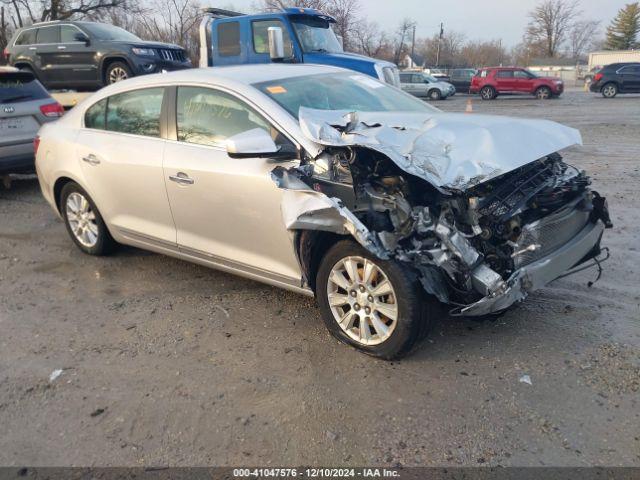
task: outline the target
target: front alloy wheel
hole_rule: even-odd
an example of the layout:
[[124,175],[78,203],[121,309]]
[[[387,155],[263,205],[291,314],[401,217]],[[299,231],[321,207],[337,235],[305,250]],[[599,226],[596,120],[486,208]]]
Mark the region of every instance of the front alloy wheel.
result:
[[540,87],[536,90],[535,94],[537,99],[545,100],[551,98],[552,94],[551,90],[547,87]]
[[323,320],[328,330],[341,341],[357,348],[370,355],[386,359],[398,358],[408,353],[415,343],[426,334],[435,310],[427,308],[434,306],[435,301],[426,297],[415,273],[407,266],[391,260],[387,261],[377,258],[353,240],[342,240],[331,247],[322,258],[317,272],[315,288]]
[[380,344],[389,338],[396,326],[398,317],[398,307],[395,292],[391,283],[383,271],[372,261],[360,256],[350,256],[341,260],[332,268],[327,285],[327,294],[331,311],[335,320],[343,331],[353,340],[364,345],[376,345]]

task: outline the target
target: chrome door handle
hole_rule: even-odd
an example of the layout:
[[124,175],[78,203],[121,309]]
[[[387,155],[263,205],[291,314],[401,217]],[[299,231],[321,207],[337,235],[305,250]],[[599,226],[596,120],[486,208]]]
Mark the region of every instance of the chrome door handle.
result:
[[179,172],[175,175],[173,175],[169,176],[169,179],[174,182],[183,185],[191,185],[195,183],[194,179],[191,178],[186,174],[182,172]]
[[62,45],[61,45],[56,48],[59,50],[66,50],[67,47]]
[[87,163],[91,165],[96,165],[100,164],[100,160],[93,154],[90,154],[82,158],[82,160]]

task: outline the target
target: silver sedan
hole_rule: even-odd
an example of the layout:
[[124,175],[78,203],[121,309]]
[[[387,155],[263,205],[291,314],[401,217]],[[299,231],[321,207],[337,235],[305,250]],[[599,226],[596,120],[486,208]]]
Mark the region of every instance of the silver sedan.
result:
[[194,70],[135,78],[100,90],[59,121],[41,128],[36,164],[43,195],[64,221],[72,240],[86,254],[103,255],[113,252],[119,244],[128,244],[216,268],[317,298],[326,327],[340,340],[385,360],[405,355],[425,333],[445,304],[451,314],[477,316],[501,312],[552,280],[599,255],[603,229],[610,224],[605,200],[590,190],[586,174],[565,164],[556,151],[581,142],[579,132],[553,122],[443,113],[396,88],[355,72],[324,66],[262,65]]

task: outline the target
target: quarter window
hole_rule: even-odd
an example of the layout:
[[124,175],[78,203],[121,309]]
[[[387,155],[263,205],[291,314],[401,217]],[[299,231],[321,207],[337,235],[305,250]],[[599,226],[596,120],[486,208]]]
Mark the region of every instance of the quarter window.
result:
[[36,29],[31,29],[22,32],[15,41],[15,45],[20,46],[28,45],[32,45],[36,43]]
[[108,101],[106,119],[106,130],[111,131],[151,137],[160,137],[160,119],[164,88],[152,88],[123,93],[109,97]]
[[88,128],[104,130],[105,129],[106,115],[107,99],[103,99],[95,104],[89,108],[85,114],[85,127]]
[[39,28],[37,32],[36,41],[37,44],[52,44],[59,43],[59,26],[51,26],[47,27]]
[[219,56],[235,56],[240,55],[241,51],[240,42],[240,29],[239,22],[235,21],[236,22],[227,22],[219,24],[217,31]]
[[268,30],[269,27],[277,27],[282,28],[284,45],[284,53],[285,57],[290,57],[293,55],[292,50],[292,44],[289,35],[289,33],[282,22],[278,20],[265,20],[261,21],[256,21],[252,22],[253,42],[255,53],[262,54],[269,53]]
[[177,98],[177,129],[178,141],[210,146],[220,146],[228,138],[234,135],[257,128],[273,133],[268,122],[250,107],[229,94],[211,89],[195,87],[179,87]]

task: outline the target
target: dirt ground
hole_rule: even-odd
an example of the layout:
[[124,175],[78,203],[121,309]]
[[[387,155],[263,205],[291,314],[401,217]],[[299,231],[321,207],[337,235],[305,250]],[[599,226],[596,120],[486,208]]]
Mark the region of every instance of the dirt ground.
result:
[[[405,361],[390,363],[374,360],[336,342],[324,329],[313,301],[295,294],[155,254],[126,247],[110,258],[93,258],[80,253],[41,196],[35,178],[17,180],[10,191],[0,188],[0,465],[70,466],[186,465],[387,465],[508,465],[529,466],[640,465],[640,143],[640,96],[623,96],[610,100],[576,90],[548,102],[521,96],[473,103],[474,112],[553,119],[582,130],[584,147],[570,149],[565,158],[592,173],[595,188],[608,197],[615,228],[606,232],[605,243],[613,251],[601,280],[589,289],[594,270],[559,280],[497,320],[481,322],[443,317],[426,341]],[[436,105],[447,111],[464,111],[468,97],[459,95]],[[50,374],[59,368],[63,372],[50,382]],[[528,374],[531,385],[519,380]]]

